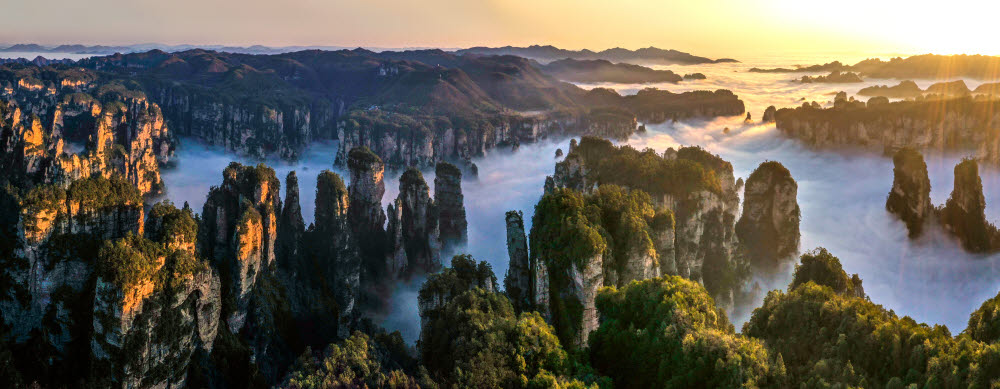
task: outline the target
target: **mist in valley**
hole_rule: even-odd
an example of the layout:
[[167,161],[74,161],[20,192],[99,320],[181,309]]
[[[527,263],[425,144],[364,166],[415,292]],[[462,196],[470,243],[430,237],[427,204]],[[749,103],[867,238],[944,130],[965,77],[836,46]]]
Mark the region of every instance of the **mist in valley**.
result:
[[[987,299],[995,295],[1000,285],[999,256],[969,255],[934,226],[919,241],[909,241],[904,224],[885,211],[885,200],[893,181],[892,158],[861,150],[814,150],[781,135],[772,124],[756,124],[767,105],[790,107],[814,100],[828,106],[835,92],[842,90],[853,96],[861,88],[872,85],[895,85],[900,80],[870,80],[857,84],[800,84],[791,80],[804,74],[753,74],[745,71],[753,66],[768,66],[771,62],[662,67],[682,73],[702,72],[709,79],[656,86],[676,92],[699,89],[729,89],[742,98],[755,123],[745,124],[742,116],[647,125],[647,133],[635,135],[625,142],[639,149],[650,147],[660,152],[669,147],[697,144],[733,163],[736,177],[746,178],[762,161],[776,160],[788,167],[799,186],[798,199],[801,209],[801,252],[824,246],[841,259],[846,272],[860,274],[867,294],[874,302],[921,322],[947,325],[954,334],[965,328],[969,314]],[[462,183],[469,225],[467,246],[454,253],[441,253],[445,267],[453,254],[466,253],[491,264],[501,286],[508,267],[505,214],[509,210],[521,210],[529,232],[534,206],[542,194],[545,176],[553,174],[556,148],[568,151],[569,138],[522,145],[516,152],[506,149],[491,150],[488,155],[474,159],[479,169],[479,177],[465,176]],[[179,205],[187,201],[199,214],[210,187],[222,183],[222,171],[233,159],[246,164],[265,163],[274,168],[282,184],[288,171],[297,171],[303,217],[308,225],[313,219],[316,177],[323,169],[332,169],[349,183],[349,173],[333,168],[337,142],[316,142],[296,161],[239,159],[221,149],[183,138],[177,153],[178,167],[163,171],[167,198]],[[417,293],[424,278],[418,277],[400,284],[388,304],[390,310],[375,319],[389,330],[399,330],[409,343],[419,336]],[[952,190],[953,168],[964,155],[927,153],[926,158],[932,186],[932,199],[936,206],[944,203]],[[992,221],[1000,220],[1000,170],[983,164],[981,171],[987,204],[987,217]],[[763,290],[786,289],[792,271],[791,259],[785,273],[755,277]],[[400,171],[386,171],[384,207],[397,197]],[[650,85],[612,84],[578,84],[583,87],[610,87],[625,95]],[[742,309],[732,320],[739,328],[753,309]],[[433,194],[433,169],[422,172]],[[805,59],[799,62],[787,59],[777,65],[821,62]],[[923,89],[935,81],[915,80]],[[965,80],[972,89],[979,82]],[[762,302],[764,292],[754,304]]]

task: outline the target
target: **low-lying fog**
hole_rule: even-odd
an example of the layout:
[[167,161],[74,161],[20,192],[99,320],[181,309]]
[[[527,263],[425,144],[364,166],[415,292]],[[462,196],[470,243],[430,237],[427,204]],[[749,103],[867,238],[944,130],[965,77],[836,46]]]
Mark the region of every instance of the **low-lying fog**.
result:
[[[545,177],[552,173],[556,148],[568,149],[568,140],[557,142],[547,141],[522,146],[516,154],[507,149],[497,150],[476,162],[479,167],[479,179],[467,177],[463,180],[463,190],[467,212],[469,241],[468,247],[462,251],[491,264],[501,284],[508,265],[506,238],[505,213],[509,210],[523,210],[528,230],[534,206],[542,192]],[[233,160],[246,164],[265,163],[273,168],[282,184],[281,199],[285,198],[284,178],[289,171],[295,170],[298,178],[303,217],[308,225],[314,220],[316,177],[325,168],[338,173],[348,184],[350,177],[346,171],[332,168],[337,148],[336,142],[315,143],[296,163],[272,159],[262,161],[236,157],[220,148],[209,146],[190,138],[182,138],[176,154],[178,164],[176,168],[164,169],[161,174],[167,188],[166,197],[180,207],[186,200],[196,212],[201,213],[210,187],[221,185],[223,169]],[[391,330],[399,330],[407,341],[414,342],[419,335],[419,320],[417,306],[417,292],[424,279],[416,279],[400,286],[391,301],[392,309],[381,324]],[[383,207],[387,206],[399,195],[398,181],[401,171],[385,173],[386,194],[383,198]],[[422,172],[433,197],[434,175],[433,169]],[[447,266],[453,253],[444,253],[442,260]]]
[[[921,241],[909,242],[904,225],[884,210],[884,202],[892,183],[892,158],[858,151],[817,151],[782,136],[772,125],[744,125],[742,116],[705,121],[692,121],[648,126],[648,133],[634,136],[627,142],[638,148],[650,147],[659,151],[680,145],[699,145],[733,163],[736,176],[745,178],[760,162],[774,159],[788,167],[799,186],[798,198],[802,214],[802,251],[824,246],[841,259],[847,272],[860,274],[866,291],[874,302],[921,322],[947,325],[955,334],[965,328],[969,314],[999,290],[1000,272],[996,256],[985,257],[966,254],[954,241],[931,230]],[[501,284],[508,266],[504,217],[507,210],[522,210],[529,231],[534,205],[542,194],[544,179],[553,172],[556,148],[567,149],[568,138],[523,145],[517,153],[499,149],[475,161],[479,168],[479,179],[466,178],[463,183],[469,226],[469,246],[463,251],[491,264]],[[746,72],[751,66],[768,67],[821,63],[834,59],[853,64],[861,58],[771,58],[743,63],[664,67],[681,74],[703,72],[709,79],[656,86],[673,91],[726,88],[734,91],[745,103],[756,121],[768,105],[787,107],[800,105],[803,97],[810,101],[829,102],[836,91],[843,90],[852,95],[867,85],[895,85],[900,80],[868,80],[859,84],[801,84],[790,81],[804,74],[755,74]],[[230,153],[183,138],[178,153],[179,167],[162,172],[169,198],[179,205],[186,201],[200,213],[210,186],[222,183],[222,171],[234,157]],[[307,223],[313,220],[316,176],[324,169],[333,169],[336,142],[314,144],[297,162],[263,161],[275,169],[281,182],[289,170],[297,170],[303,215]],[[399,330],[410,343],[419,335],[416,295],[421,278],[400,286],[392,301],[392,310],[381,322],[388,330]],[[952,189],[952,169],[963,155],[926,155],[932,186],[932,200],[937,205],[943,204]],[[989,220],[1000,220],[1000,172],[995,167],[981,166]],[[386,172],[385,206],[397,196],[399,172]],[[630,94],[648,85],[580,85],[609,87]],[[764,284],[765,289],[785,288],[789,276]],[[433,194],[433,170],[423,172]],[[748,317],[733,317],[738,328]],[[936,81],[915,80],[923,88]],[[971,89],[981,82],[966,79]],[[258,161],[234,158],[246,164]],[[334,170],[348,181],[346,172]],[[451,255],[442,256],[446,265]]]

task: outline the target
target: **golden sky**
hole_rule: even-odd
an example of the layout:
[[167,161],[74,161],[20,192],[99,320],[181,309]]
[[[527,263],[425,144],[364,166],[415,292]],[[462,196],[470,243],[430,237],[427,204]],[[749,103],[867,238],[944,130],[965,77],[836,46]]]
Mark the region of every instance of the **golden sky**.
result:
[[712,0],[688,1],[622,0],[143,0],[0,0],[0,43],[43,43],[126,44],[137,43],[262,45],[316,45],[386,47],[452,47],[545,44],[574,49],[635,48],[650,46],[672,48],[714,58],[788,52],[811,53],[969,53],[1000,54],[1000,40],[992,29],[992,21],[1000,12],[1000,2],[987,0],[911,1],[847,0],[821,1],[797,0]]

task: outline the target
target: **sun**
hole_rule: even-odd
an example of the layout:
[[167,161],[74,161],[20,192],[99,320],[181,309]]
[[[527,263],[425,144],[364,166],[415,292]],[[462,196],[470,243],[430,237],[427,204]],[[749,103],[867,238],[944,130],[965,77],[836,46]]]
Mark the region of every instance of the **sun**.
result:
[[1000,55],[1000,40],[996,39],[994,18],[1000,11],[1000,2],[973,0],[929,1],[925,0],[895,1],[863,0],[842,0],[834,2],[805,2],[797,0],[769,0],[767,8],[773,13],[775,22],[795,24],[800,28],[822,35],[837,35],[848,41],[856,42],[859,50],[874,50],[897,53],[971,54]]

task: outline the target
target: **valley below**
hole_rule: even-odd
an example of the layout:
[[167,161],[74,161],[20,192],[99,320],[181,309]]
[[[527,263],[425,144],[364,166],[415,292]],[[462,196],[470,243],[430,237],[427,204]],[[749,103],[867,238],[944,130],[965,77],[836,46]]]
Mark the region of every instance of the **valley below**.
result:
[[[872,300],[919,322],[947,325],[955,333],[965,328],[968,315],[1000,288],[1000,255],[967,254],[955,239],[934,232],[916,241],[907,240],[905,225],[885,210],[885,198],[892,184],[892,157],[849,148],[816,150],[779,132],[772,123],[759,122],[766,106],[793,107],[805,100],[832,105],[833,95],[842,90],[859,99],[857,92],[867,86],[886,84],[893,80],[874,79],[858,84],[801,84],[784,74],[749,73],[747,69],[824,61],[823,57],[770,58],[722,64],[651,66],[683,73],[704,72],[708,79],[655,86],[673,91],[733,89],[745,103],[753,121],[745,124],[743,116],[683,120],[658,124],[646,124],[646,131],[614,143],[654,149],[660,154],[669,147],[700,146],[732,163],[735,175],[744,179],[763,161],[779,161],[787,167],[799,185],[798,199],[802,212],[800,252],[823,246],[840,258],[847,272],[859,273]],[[570,137],[553,137],[522,145],[515,151],[500,147],[472,160],[479,168],[479,178],[466,177],[462,184],[469,223],[469,243],[456,251],[490,263],[496,275],[506,274],[509,263],[505,235],[504,214],[512,209],[524,212],[525,229],[530,231],[534,205],[542,195],[546,176],[552,175],[556,149],[568,150]],[[261,161],[274,168],[280,178],[294,169],[299,175],[303,216],[311,223],[314,195],[315,177],[322,169],[334,169],[337,141],[312,143],[295,163],[274,158],[263,160],[236,156],[218,147],[205,145],[192,138],[182,138],[177,153],[178,166],[162,172],[167,198],[180,205],[187,201],[198,209],[209,187],[219,182],[221,171],[233,160],[253,164]],[[417,294],[422,278],[399,286],[393,298],[392,311],[382,320],[388,330],[399,330],[410,343],[419,335]],[[966,154],[954,152],[930,152],[926,155],[934,204],[944,203],[951,191],[952,169]],[[1000,201],[1000,169],[983,164],[981,173],[987,205]],[[759,276],[755,279],[764,291],[787,287],[793,270],[790,262],[778,275]],[[650,85],[643,84],[576,84],[583,88],[608,87],[626,96]],[[397,196],[399,171],[386,171],[384,207]],[[761,293],[753,306],[740,308],[743,314],[732,317],[738,328],[764,297]],[[1000,221],[1000,207],[986,207],[987,220]],[[424,169],[423,173],[433,192],[434,169]],[[937,80],[915,80],[923,89]],[[966,80],[971,89],[984,82],[970,79]],[[346,170],[334,170],[349,180]]]

